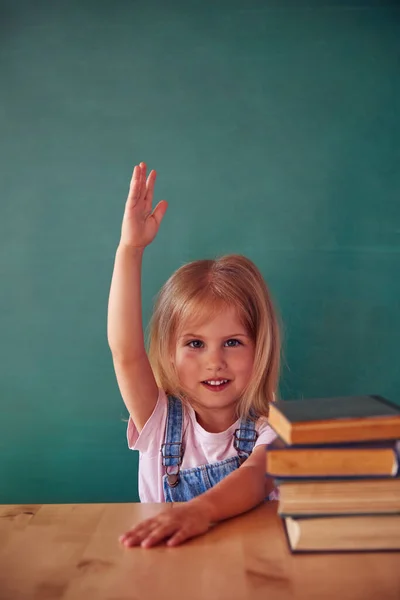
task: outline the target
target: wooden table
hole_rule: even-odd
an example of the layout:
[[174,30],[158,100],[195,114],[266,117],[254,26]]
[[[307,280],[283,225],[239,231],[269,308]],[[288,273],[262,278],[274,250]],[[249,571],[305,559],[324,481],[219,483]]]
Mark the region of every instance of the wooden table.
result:
[[277,502],[270,502],[244,515],[220,524],[207,534],[176,548],[124,549],[118,542],[118,536],[133,524],[162,510],[174,510],[173,504],[91,504],[53,505],[0,505],[0,600],[178,600],[279,600],[283,599],[326,600],[400,600],[400,553],[380,553],[290,555],[281,522],[276,513]]

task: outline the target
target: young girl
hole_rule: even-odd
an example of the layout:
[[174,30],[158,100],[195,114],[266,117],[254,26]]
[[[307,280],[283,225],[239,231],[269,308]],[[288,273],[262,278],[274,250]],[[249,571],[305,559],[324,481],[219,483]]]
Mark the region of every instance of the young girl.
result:
[[273,493],[273,481],[265,476],[266,446],[276,437],[266,420],[269,404],[274,398],[278,382],[280,347],[278,324],[269,293],[260,273],[251,261],[242,256],[232,255],[215,260],[201,260],[183,266],[170,277],[159,294],[151,324],[149,356],[145,352],[141,304],[141,267],[144,248],[154,240],[167,208],[167,201],[161,201],[152,211],[152,203],[156,172],[151,170],[146,182],[146,165],[142,163],[134,169],[124,215],[120,242],[117,250],[109,300],[108,338],[120,390],[130,415],[127,434],[129,447],[139,451],[139,493],[142,502],[180,502],[177,506],[139,524],[120,538],[123,545],[149,547],[164,541],[172,547],[207,531],[212,524],[244,512],[256,506]]

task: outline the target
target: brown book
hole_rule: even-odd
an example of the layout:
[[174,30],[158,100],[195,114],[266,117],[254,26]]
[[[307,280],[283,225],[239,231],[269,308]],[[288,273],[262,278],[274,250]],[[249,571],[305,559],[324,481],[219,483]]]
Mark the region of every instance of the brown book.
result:
[[352,444],[314,446],[291,446],[284,443],[282,439],[278,438],[267,447],[266,464],[266,472],[271,476],[277,478],[302,478],[357,477],[368,477],[395,476],[399,468],[400,441],[376,442],[367,442]]
[[345,397],[297,400],[285,401],[281,400],[270,405],[268,422],[271,426],[286,443],[292,445],[303,445],[396,439],[400,439],[400,407],[386,399],[379,396],[350,396]]
[[285,528],[292,552],[319,552],[342,551],[367,551],[400,550],[400,515],[368,515],[364,516],[319,518],[296,518],[288,517],[284,519]]
[[278,513],[285,516],[302,515],[366,514],[400,513],[400,478],[327,480],[310,481],[276,480],[279,491],[279,502]]

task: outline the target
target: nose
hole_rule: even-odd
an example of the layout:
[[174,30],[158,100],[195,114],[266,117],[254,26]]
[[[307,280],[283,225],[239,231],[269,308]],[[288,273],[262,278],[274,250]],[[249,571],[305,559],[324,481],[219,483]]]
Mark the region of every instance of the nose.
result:
[[215,372],[224,369],[227,365],[225,357],[222,348],[214,348],[216,349],[211,349],[207,352],[206,361],[206,366],[209,371],[213,371]]

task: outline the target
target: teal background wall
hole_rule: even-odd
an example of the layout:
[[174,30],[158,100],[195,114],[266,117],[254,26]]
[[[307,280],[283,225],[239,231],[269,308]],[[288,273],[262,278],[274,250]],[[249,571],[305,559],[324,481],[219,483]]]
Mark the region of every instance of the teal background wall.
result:
[[231,252],[244,253],[259,265],[275,296],[285,327],[284,366],[281,389],[284,398],[379,393],[399,402],[400,259],[400,11],[396,2],[293,0],[222,0],[75,2],[1,2],[0,22],[0,283],[0,502],[137,501],[137,456],[126,448],[126,413],[116,385],[106,337],[106,312],[113,262],[132,166],[142,159],[159,172],[155,199],[166,198],[171,204],[158,238],[146,253],[144,275],[144,323],[148,322],[154,296],[169,274],[186,261]]

